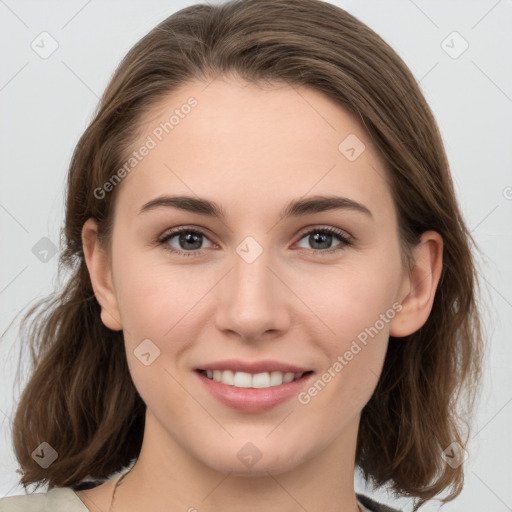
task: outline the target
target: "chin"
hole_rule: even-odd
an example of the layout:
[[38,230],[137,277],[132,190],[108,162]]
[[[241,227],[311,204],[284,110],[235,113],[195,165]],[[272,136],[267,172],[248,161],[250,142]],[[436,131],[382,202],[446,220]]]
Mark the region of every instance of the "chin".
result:
[[202,453],[200,459],[207,466],[213,470],[225,474],[229,473],[234,476],[248,476],[255,477],[284,473],[292,470],[301,464],[306,456],[298,454],[296,449],[284,451],[279,447],[277,443],[273,446],[261,446],[264,444],[263,439],[259,445],[261,449],[257,448],[259,442],[251,443],[249,440],[244,443],[234,442],[235,446],[223,445],[224,449],[222,452],[210,453],[206,457]]

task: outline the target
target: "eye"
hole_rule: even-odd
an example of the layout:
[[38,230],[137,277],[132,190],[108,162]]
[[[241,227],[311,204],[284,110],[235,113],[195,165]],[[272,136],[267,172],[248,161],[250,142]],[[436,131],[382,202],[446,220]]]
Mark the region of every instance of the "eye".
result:
[[[317,253],[330,253],[342,250],[347,246],[351,245],[352,241],[348,234],[343,231],[333,227],[318,227],[305,232],[299,242],[306,239],[306,243],[311,244],[313,251]],[[337,239],[341,242],[332,248],[333,239]]]
[[[203,248],[203,243],[206,239],[210,244],[209,248],[215,245],[208,239],[204,233],[199,230],[184,226],[171,230],[155,241],[164,247],[164,249],[176,254],[187,256],[196,256],[201,254]],[[304,240],[313,246],[310,250],[315,254],[321,255],[327,253],[332,253],[343,249],[348,246],[352,245],[352,240],[347,233],[339,229],[332,227],[319,227],[310,230],[303,233],[299,243]],[[340,243],[332,247],[333,239],[338,239]]]
[[167,233],[158,239],[157,243],[163,245],[166,250],[187,256],[193,256],[199,254],[204,247],[202,247],[204,239],[210,241],[202,232],[197,230],[186,227],[179,227]]

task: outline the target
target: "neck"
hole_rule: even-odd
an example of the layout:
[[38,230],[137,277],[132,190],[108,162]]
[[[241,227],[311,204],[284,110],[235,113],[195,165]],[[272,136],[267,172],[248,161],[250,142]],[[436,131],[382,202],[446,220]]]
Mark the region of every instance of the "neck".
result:
[[[285,512],[323,511],[328,512],[359,512],[354,491],[354,466],[359,416],[347,425],[341,435],[295,464],[265,455],[270,448],[262,449],[262,458],[249,469],[238,464],[219,468],[220,464],[206,464],[186,451],[158,422],[154,416],[147,414],[143,445],[138,459],[116,490],[115,503],[111,512],[149,510],[156,512],[217,512],[253,512],[255,504],[262,510]],[[225,443],[225,451],[234,450],[234,456],[244,442],[232,440]],[[224,441],[219,438],[210,441],[216,443]],[[263,447],[263,440],[258,445]]]

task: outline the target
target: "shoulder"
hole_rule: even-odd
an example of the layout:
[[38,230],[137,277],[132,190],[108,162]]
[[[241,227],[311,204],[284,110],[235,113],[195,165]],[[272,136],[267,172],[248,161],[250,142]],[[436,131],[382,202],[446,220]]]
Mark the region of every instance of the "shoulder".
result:
[[386,505],[379,503],[368,497],[364,495],[360,494],[356,494],[357,499],[360,504],[364,506],[367,511],[372,512],[402,512],[398,509],[392,508]]
[[47,493],[34,493],[32,494],[11,496],[0,499],[0,512],[30,512],[43,511],[46,507],[46,499]]
[[34,493],[25,495],[13,496],[7,497],[0,499],[0,512],[43,512],[47,511],[56,512],[90,512],[72,489],[68,487],[61,488],[54,488],[45,493]]

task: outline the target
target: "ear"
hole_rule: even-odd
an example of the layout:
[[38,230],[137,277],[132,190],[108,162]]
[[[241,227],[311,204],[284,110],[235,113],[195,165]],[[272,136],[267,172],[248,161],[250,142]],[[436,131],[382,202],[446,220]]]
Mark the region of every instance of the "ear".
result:
[[98,240],[98,236],[97,223],[93,218],[89,218],[84,224],[82,230],[82,244],[86,263],[89,273],[94,293],[101,307],[101,319],[104,325],[110,329],[115,330],[121,330],[122,326],[119,313],[117,301],[113,284],[111,269],[107,254],[101,246]]
[[423,233],[420,242],[412,250],[413,266],[408,274],[404,276],[398,299],[402,298],[400,303],[402,308],[390,323],[390,335],[396,337],[404,337],[417,331],[425,324],[431,312],[435,294],[441,276],[443,257],[443,239],[436,231],[428,231]]

